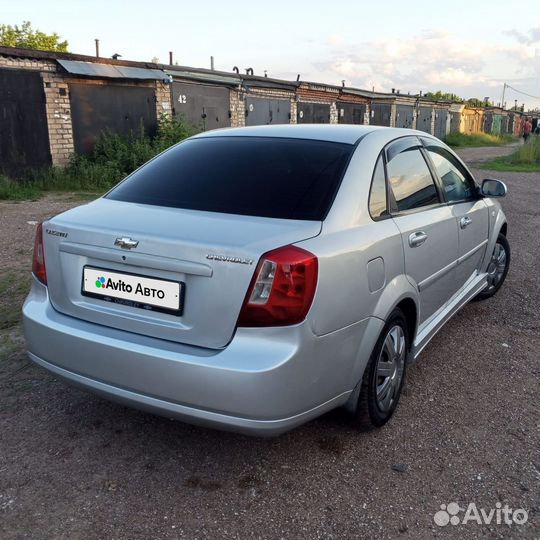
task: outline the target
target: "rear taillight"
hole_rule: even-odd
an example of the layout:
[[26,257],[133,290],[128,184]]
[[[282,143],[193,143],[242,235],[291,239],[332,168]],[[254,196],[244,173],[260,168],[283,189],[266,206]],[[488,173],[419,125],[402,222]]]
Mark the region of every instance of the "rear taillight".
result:
[[41,223],[36,227],[36,232],[34,246],[33,260],[32,267],[32,271],[36,278],[41,282],[46,285],[47,283],[47,279],[45,263],[43,240],[43,231]]
[[239,326],[250,327],[293,325],[304,320],[312,303],[317,284],[318,270],[318,261],[315,255],[303,249],[290,245],[269,252],[263,255],[259,262],[242,307],[238,322]]

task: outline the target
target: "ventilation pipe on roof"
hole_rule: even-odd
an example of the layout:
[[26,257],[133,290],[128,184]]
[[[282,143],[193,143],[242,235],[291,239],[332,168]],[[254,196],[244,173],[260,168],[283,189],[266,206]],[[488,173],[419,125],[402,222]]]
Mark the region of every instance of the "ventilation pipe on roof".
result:
[[99,39],[96,38],[95,41],[95,56],[99,58],[100,54],[99,51],[99,47],[100,43]]
[[214,64],[214,57],[212,56],[210,56],[210,69],[213,70],[215,69]]
[[297,76],[296,81],[299,82],[300,80],[300,74],[297,74]]
[[345,84],[346,80],[342,80],[341,83],[342,81],[342,87],[345,87]]
[[246,75],[250,75],[252,76],[254,75],[254,71],[253,68],[249,67],[251,68],[245,68],[246,74]]
[[232,71],[238,74],[239,74],[239,68],[236,66],[235,65],[232,69]]
[[268,76],[267,70],[264,70],[264,77],[267,78]]
[[169,51],[169,65],[173,65],[173,51]]
[[395,92],[395,88],[392,88],[391,91],[392,94],[396,93]]

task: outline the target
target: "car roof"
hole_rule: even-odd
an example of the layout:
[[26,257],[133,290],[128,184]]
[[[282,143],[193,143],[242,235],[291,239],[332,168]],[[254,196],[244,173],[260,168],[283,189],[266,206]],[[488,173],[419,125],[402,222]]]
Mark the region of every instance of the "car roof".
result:
[[303,124],[299,125],[291,124],[284,124],[282,125],[272,125],[254,126],[234,128],[226,128],[213,130],[196,135],[194,138],[223,137],[235,136],[252,137],[265,137],[305,139],[326,141],[339,143],[354,144],[367,134],[376,130],[386,130],[389,132],[395,132],[396,136],[406,134],[418,134],[418,131],[376,126],[363,125],[317,124]]

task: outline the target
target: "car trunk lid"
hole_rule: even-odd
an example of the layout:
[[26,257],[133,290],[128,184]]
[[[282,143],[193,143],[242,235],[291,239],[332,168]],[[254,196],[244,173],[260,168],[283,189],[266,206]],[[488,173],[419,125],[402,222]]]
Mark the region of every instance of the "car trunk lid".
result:
[[[99,199],[92,203],[73,209],[50,220],[44,224],[45,258],[47,267],[50,301],[57,311],[83,320],[145,335],[208,348],[223,348],[232,339],[242,304],[260,256],[269,250],[319,235],[321,222],[256,217],[170,208]],[[134,276],[183,284],[183,312],[179,314],[140,307],[129,300],[121,304],[84,294],[83,271],[84,267],[117,275]],[[139,242],[129,250],[118,244],[117,239]]]

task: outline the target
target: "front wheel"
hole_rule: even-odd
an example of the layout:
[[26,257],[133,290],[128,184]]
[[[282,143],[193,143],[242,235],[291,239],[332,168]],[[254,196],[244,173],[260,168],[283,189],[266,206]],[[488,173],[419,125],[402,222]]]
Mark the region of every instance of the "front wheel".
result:
[[480,300],[484,300],[490,298],[496,294],[504,282],[509,269],[510,259],[510,246],[505,236],[500,233],[495,244],[491,259],[487,269],[487,279],[488,285],[481,293],[477,295],[475,299]]
[[356,420],[360,428],[367,429],[383,426],[391,417],[395,410],[400,397],[405,376],[407,351],[409,350],[409,339],[406,321],[403,312],[396,308],[391,314],[377,342],[363,376],[356,412]]

